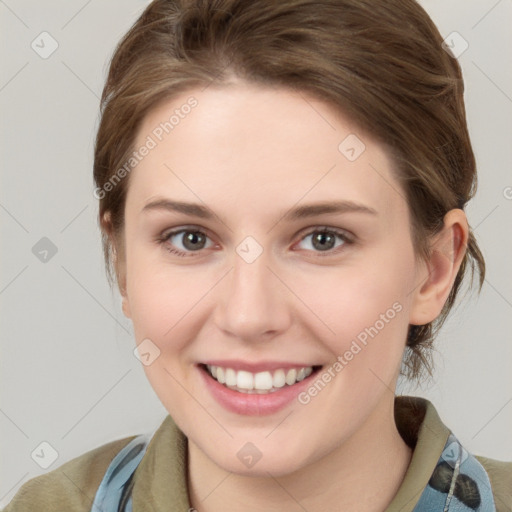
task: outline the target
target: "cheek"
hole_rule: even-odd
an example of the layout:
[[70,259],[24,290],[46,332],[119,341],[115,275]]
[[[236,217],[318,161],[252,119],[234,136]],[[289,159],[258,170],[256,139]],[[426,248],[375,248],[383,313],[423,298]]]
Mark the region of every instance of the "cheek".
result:
[[186,403],[190,397],[186,394],[182,396],[183,389],[177,382],[188,385],[194,377],[195,368],[194,364],[197,360],[196,342],[201,337],[200,332],[211,319],[216,301],[213,297],[215,285],[219,279],[218,273],[211,269],[194,265],[180,267],[166,263],[164,257],[135,249],[131,254],[131,259],[127,261],[127,288],[136,343],[145,342],[159,356],[149,365],[144,366],[144,370],[155,391],[165,405],[174,408],[177,403]]
[[308,309],[312,311],[309,327],[328,349],[334,360],[340,356],[344,366],[350,366],[345,373],[361,375],[364,371],[371,376],[367,369],[370,368],[387,380],[393,375],[402,358],[408,326],[408,312],[410,307],[414,261],[411,253],[399,255],[390,250],[386,258],[386,251],[381,251],[378,261],[359,261],[357,264],[324,270],[322,274],[317,273],[314,278],[303,273],[296,276],[294,289],[298,296],[306,298]]
[[173,347],[177,351],[184,335],[179,335],[186,325],[191,326],[187,319],[189,315],[195,316],[199,310],[194,307],[205,294],[204,285],[199,278],[191,279],[190,275],[182,275],[178,272],[152,272],[147,266],[144,270],[134,270],[132,276],[137,275],[131,282],[128,291],[133,323],[137,340],[148,337],[153,339],[160,345],[164,340],[168,340],[170,347],[160,346],[161,350]]
[[345,338],[356,336],[359,331],[376,323],[383,315],[387,318],[396,319],[398,310],[405,311],[408,300],[407,288],[403,282],[403,275],[396,275],[391,268],[381,269],[362,267],[360,268],[344,268],[337,271],[330,270],[323,278],[319,276],[312,282],[309,276],[297,276],[295,280],[295,289],[298,296],[305,297],[307,304],[314,315],[324,323],[326,333],[330,332],[333,338]]
[[164,266],[160,263],[148,263],[148,259],[143,259],[134,252],[128,270],[128,291],[136,343],[145,349],[139,353],[149,352],[151,360],[143,365],[144,372],[153,389],[166,409],[171,412],[173,418],[181,424],[188,414],[198,414],[196,410],[191,411],[190,396],[187,391],[192,370],[187,352],[201,328],[200,301],[205,294],[204,284],[197,274],[181,272],[177,269]]
[[146,338],[153,340],[161,350],[166,348],[160,345],[162,340],[167,339],[180,340],[173,334],[181,320],[184,318],[200,291],[195,288],[195,284],[190,282],[190,276],[176,269],[171,272],[170,267],[162,263],[160,251],[147,250],[128,240],[126,265],[127,277],[127,293],[137,344]]

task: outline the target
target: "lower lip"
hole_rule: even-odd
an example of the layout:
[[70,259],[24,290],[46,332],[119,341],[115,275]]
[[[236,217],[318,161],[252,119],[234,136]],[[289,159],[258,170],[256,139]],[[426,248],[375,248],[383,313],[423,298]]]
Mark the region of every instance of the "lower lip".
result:
[[210,392],[220,405],[231,412],[242,415],[253,416],[257,416],[273,414],[282,409],[292,402],[297,396],[302,391],[309,386],[312,379],[318,373],[318,369],[304,379],[291,386],[286,385],[278,390],[271,393],[261,394],[239,392],[228,388],[221,384],[211,376],[205,368],[198,366],[198,368],[206,385]]

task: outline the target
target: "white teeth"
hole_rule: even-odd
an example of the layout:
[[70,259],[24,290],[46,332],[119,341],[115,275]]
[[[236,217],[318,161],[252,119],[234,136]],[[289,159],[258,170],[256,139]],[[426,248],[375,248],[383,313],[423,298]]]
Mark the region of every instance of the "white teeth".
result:
[[223,384],[226,382],[225,377],[225,373],[223,368],[219,367],[217,367],[217,374],[216,378],[218,381],[219,382]]
[[280,369],[279,369],[274,372],[273,379],[273,387],[279,388],[283,387],[286,383],[284,370]]
[[286,384],[291,385],[292,385],[296,382],[297,372],[295,369],[290,369],[287,373],[285,378]]
[[254,375],[254,389],[261,390],[270,390],[273,386],[273,379],[271,374],[268,370]]
[[286,385],[291,386],[309,376],[313,371],[312,366],[288,370],[278,369],[273,372],[267,371],[253,373],[246,371],[236,371],[231,368],[224,368],[211,365],[207,365],[208,372],[219,382],[227,387],[241,392],[262,394],[275,391],[280,388]]
[[237,384],[237,377],[236,373],[233,369],[229,368],[225,370],[225,382],[227,386],[236,386]]
[[238,371],[237,374],[237,378],[236,385],[238,388],[245,389],[249,390],[254,389],[254,377],[252,373],[245,371]]

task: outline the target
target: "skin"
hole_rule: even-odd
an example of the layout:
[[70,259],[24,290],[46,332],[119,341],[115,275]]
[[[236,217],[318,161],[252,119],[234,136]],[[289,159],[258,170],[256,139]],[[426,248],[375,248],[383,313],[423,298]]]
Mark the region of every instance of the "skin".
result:
[[[412,245],[408,207],[384,148],[327,104],[297,92],[237,82],[229,86],[190,90],[148,113],[138,133],[136,147],[142,145],[153,129],[193,94],[199,104],[130,172],[123,237],[118,243],[118,268],[125,315],[132,319],[137,344],[148,338],[160,349],[160,356],[143,368],[156,394],[188,439],[189,461],[188,483],[191,503],[198,511],[263,510],[384,510],[399,489],[412,455],[396,429],[393,414],[394,391],[409,325],[432,322],[439,314],[451,288],[466,248],[468,228],[464,211],[452,210],[445,216],[445,227],[432,242],[433,252],[429,261],[417,259]],[[226,411],[207,391],[195,364],[209,359],[276,360],[331,365],[363,330],[372,325],[397,301],[403,309],[306,405],[294,402],[275,414],[249,417]],[[354,212],[319,215],[290,222],[282,219],[284,213],[297,206],[329,200],[350,200],[373,208],[378,214]],[[147,203],[160,197],[206,205],[217,216],[210,220],[165,210],[141,212]],[[325,226],[348,232],[355,243],[349,244],[337,237],[328,252],[314,246],[311,233]],[[191,227],[202,230],[208,238],[195,251],[184,244],[183,232],[162,243],[157,239],[172,229]],[[352,163],[337,148],[349,134],[356,134],[367,147]],[[255,239],[264,252],[250,265],[235,250],[248,235]],[[243,466],[236,453],[250,440],[263,455],[251,469]],[[183,258],[168,251],[170,246],[191,254]]]

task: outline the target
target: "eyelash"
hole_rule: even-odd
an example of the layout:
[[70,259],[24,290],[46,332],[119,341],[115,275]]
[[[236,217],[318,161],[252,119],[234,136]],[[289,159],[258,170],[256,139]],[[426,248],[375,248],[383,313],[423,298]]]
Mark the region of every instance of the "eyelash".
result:
[[[300,241],[313,234],[318,233],[323,233],[334,234],[345,242],[337,248],[331,249],[322,254],[322,251],[315,251],[319,257],[328,257],[337,254],[347,246],[355,243],[354,239],[345,232],[335,228],[325,227],[316,227],[304,235],[303,236]],[[164,246],[167,251],[180,257],[193,257],[203,250],[188,252],[181,251],[171,247],[167,243],[169,239],[178,234],[190,232],[193,233],[198,233],[209,238],[207,234],[195,227],[186,227],[168,232],[165,232],[156,239],[157,243]]]

